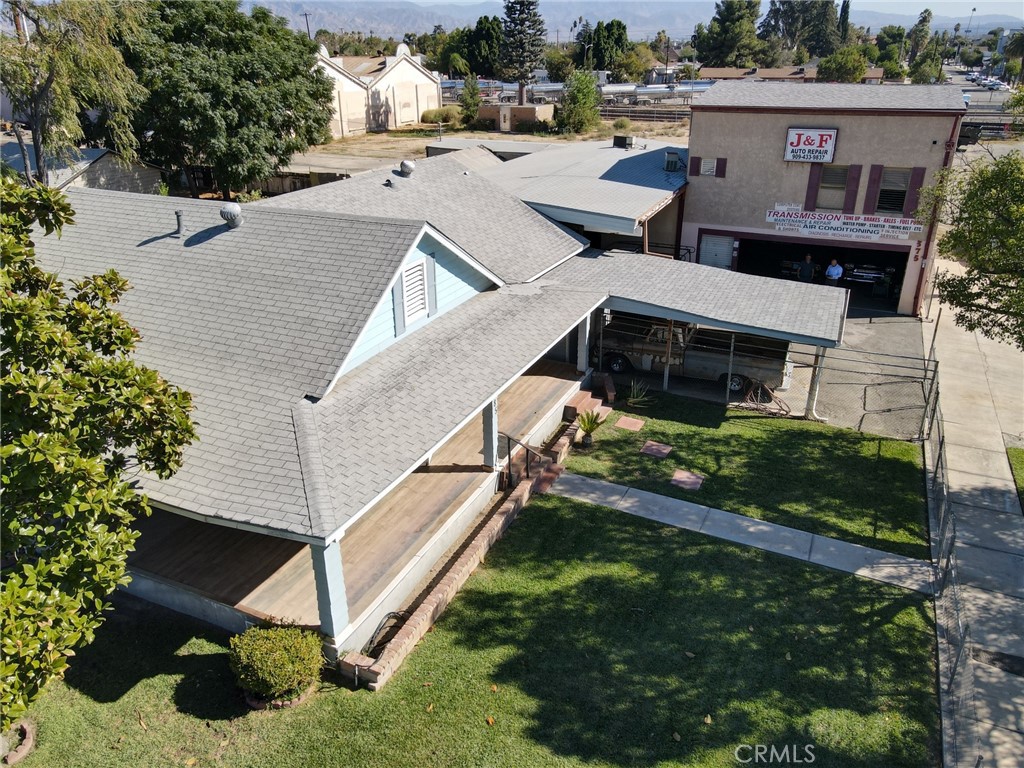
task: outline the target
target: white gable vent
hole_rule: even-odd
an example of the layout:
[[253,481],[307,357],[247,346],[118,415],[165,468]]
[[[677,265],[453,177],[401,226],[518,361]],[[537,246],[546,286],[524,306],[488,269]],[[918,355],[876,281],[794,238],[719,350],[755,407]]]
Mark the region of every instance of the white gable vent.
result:
[[410,325],[428,314],[428,303],[426,273],[426,264],[424,260],[419,260],[405,267],[402,273],[402,288],[404,308],[404,317],[406,326]]

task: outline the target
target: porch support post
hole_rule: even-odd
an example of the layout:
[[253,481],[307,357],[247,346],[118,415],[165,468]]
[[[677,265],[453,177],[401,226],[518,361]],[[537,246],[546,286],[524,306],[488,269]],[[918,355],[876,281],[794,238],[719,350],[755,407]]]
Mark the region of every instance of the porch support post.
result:
[[484,465],[494,470],[499,466],[498,439],[498,426],[497,397],[485,405],[482,413],[483,419],[483,451]]
[[578,324],[577,343],[577,370],[581,372],[586,371],[589,366],[589,352],[591,329],[591,315],[589,314]]
[[346,628],[349,622],[347,598],[339,540],[328,544],[311,544],[310,548],[312,557],[318,608],[321,629],[329,638],[335,638]]

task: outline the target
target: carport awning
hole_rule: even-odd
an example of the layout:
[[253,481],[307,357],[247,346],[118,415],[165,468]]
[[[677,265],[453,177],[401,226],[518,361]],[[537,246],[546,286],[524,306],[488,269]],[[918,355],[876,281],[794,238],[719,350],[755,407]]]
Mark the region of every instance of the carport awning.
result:
[[749,275],[714,267],[625,252],[591,249],[559,266],[544,277],[579,288],[605,290],[609,297],[604,304],[606,308],[700,324],[792,342],[834,348],[841,343],[849,293],[844,289]]

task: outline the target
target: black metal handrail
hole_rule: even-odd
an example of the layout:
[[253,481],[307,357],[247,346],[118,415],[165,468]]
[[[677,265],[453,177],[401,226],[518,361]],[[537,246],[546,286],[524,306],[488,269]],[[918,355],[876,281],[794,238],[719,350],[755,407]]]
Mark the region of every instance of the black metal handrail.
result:
[[527,453],[525,464],[526,476],[530,478],[530,458],[529,454],[531,453],[539,459],[543,459],[543,455],[527,444],[505,433],[499,431],[498,436],[506,439],[506,457],[508,461],[508,471],[511,478],[512,456],[512,444],[513,442],[522,447]]

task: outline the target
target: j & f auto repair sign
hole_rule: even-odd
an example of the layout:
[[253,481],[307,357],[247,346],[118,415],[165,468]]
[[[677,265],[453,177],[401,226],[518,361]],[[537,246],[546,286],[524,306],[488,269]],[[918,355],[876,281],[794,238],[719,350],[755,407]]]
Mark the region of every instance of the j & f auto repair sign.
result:
[[832,163],[837,135],[837,129],[823,129],[789,128],[788,133],[784,159],[788,161],[822,163]]

